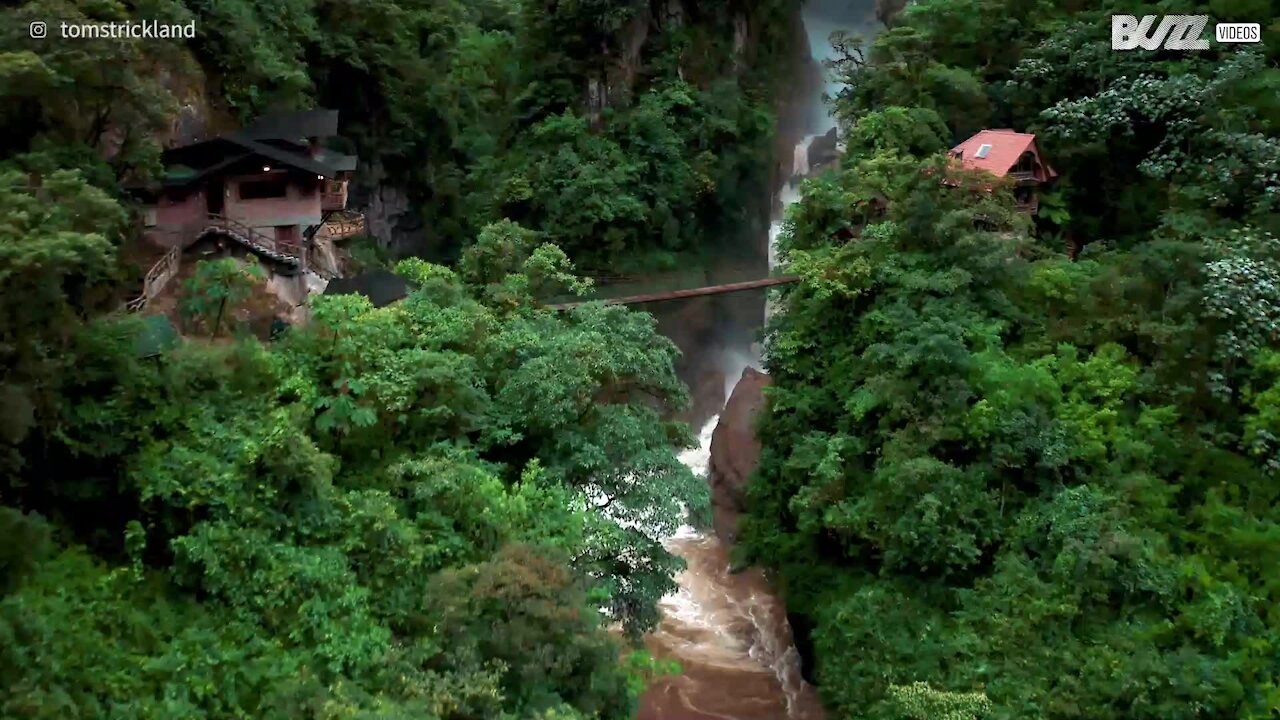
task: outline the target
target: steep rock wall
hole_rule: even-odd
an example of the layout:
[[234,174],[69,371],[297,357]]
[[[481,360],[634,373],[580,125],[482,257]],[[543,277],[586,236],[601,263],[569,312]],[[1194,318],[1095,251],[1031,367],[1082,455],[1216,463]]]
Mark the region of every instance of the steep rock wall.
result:
[[764,407],[764,388],[772,383],[768,375],[748,367],[743,372],[721,414],[712,438],[708,476],[711,492],[714,530],[723,543],[733,544],[737,539],[739,517],[745,509],[746,487],[750,476],[758,464],[761,450],[755,431],[757,420]]
[[[699,282],[707,285],[756,279],[768,273],[768,230],[773,197],[790,176],[793,147],[808,133],[806,99],[823,86],[821,70],[813,61],[798,4],[783,21],[786,27],[765,27],[765,22],[778,22],[777,17],[767,20],[736,2],[734,12],[724,30],[726,43],[733,53],[735,72],[744,72],[768,57],[778,80],[771,99],[776,118],[767,185],[759,191],[758,207],[752,208],[753,221],[738,229],[734,237],[716,238],[724,248]],[[718,412],[725,402],[725,380],[735,380],[764,320],[764,297],[762,293],[742,293],[642,307],[656,316],[661,334],[672,339],[682,352],[676,370],[690,388],[694,407],[682,418],[696,428]],[[661,29],[650,31],[656,39]],[[761,45],[772,42],[782,48]]]
[[413,254],[425,249],[426,235],[422,218],[414,206],[407,189],[389,179],[381,163],[375,159],[366,165],[359,174],[350,205],[364,212],[366,232],[382,246],[395,254]]

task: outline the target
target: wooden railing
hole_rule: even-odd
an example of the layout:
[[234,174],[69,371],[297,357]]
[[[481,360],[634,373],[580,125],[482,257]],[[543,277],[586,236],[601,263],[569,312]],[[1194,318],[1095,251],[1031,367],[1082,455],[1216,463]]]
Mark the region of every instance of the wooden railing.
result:
[[325,223],[327,237],[331,240],[339,240],[363,234],[365,233],[365,220],[363,214],[349,217],[332,218]]
[[[681,290],[603,299],[602,302],[607,305],[625,305],[668,301],[701,296],[730,293],[762,288],[800,281],[800,276],[783,276],[777,277]],[[573,302],[550,304],[546,306],[554,310],[563,310],[584,304],[590,301],[575,301]]]
[[166,253],[148,271],[144,278],[142,294],[124,304],[127,310],[140,311],[161,292],[179,271],[183,251],[201,237],[211,232],[217,232],[243,245],[251,251],[293,265],[300,265],[302,258],[302,246],[300,242],[281,242],[250,227],[241,222],[220,214],[208,213],[204,223],[183,225],[181,230],[176,232],[178,239]]
[[228,236],[252,250],[277,260],[293,264],[299,264],[302,253],[301,242],[280,242],[274,237],[268,236],[238,221],[219,214],[210,213],[207,217],[207,224],[200,234],[217,231]]
[[157,296],[177,274],[180,268],[182,249],[182,245],[178,244],[173,247],[156,263],[148,271],[144,278],[142,294],[138,297],[126,303],[126,309],[137,312],[145,308],[148,302]]

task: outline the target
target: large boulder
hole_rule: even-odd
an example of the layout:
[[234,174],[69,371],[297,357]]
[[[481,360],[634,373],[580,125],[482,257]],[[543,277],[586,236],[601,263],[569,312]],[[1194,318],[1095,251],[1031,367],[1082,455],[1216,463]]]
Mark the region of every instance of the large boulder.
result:
[[714,528],[717,535],[723,542],[731,544],[736,541],[739,515],[745,510],[746,488],[749,477],[758,464],[761,448],[755,429],[758,417],[764,406],[764,390],[772,381],[768,375],[748,367],[743,372],[720,416],[712,437],[708,475],[710,486]]
[[832,127],[824,135],[816,137],[809,145],[808,152],[807,164],[811,172],[830,166],[838,157],[838,132],[836,127]]

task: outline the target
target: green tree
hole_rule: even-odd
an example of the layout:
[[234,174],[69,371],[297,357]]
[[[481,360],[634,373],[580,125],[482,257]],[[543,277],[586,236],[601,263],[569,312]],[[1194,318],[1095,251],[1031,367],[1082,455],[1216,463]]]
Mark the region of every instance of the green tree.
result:
[[10,169],[0,172],[0,287],[0,322],[5,340],[0,343],[0,408],[0,466],[6,474],[22,466],[17,447],[38,424],[49,422],[57,411],[56,386],[62,372],[71,367],[67,341],[87,309],[101,304],[100,290],[109,283],[113,270],[114,242],[124,225],[125,211],[109,196],[88,184],[78,172],[63,169],[42,177]]
[[242,120],[250,119],[259,112],[274,107],[295,107],[310,99],[312,84],[306,62],[306,53],[310,45],[321,43],[316,1],[312,0],[289,0],[267,7],[241,0],[184,0],[184,4],[195,18],[199,29],[192,49],[207,67],[214,69],[221,86],[221,97]]
[[255,288],[265,281],[265,274],[254,256],[249,256],[246,263],[233,258],[198,262],[192,277],[186,281],[182,310],[187,319],[198,320],[209,329],[211,338],[217,336],[227,310],[235,311],[239,305],[249,298]]
[[897,150],[906,154],[926,156],[946,149],[950,133],[943,119],[935,111],[925,108],[908,108],[896,106],[865,114],[858,119],[845,138],[847,152],[856,157],[867,157],[889,150]]
[[[11,692],[4,711],[32,717],[93,715],[105,707],[126,707],[134,717],[322,715],[328,717],[522,718],[534,716],[631,717],[640,688],[621,664],[623,648],[605,629],[602,611],[634,637],[656,622],[656,599],[670,589],[678,563],[657,542],[677,523],[681,507],[705,503],[705,488],[675,459],[674,448],[689,441],[687,428],[664,419],[686,399],[673,370],[673,346],[655,337],[652,319],[617,307],[589,306],[564,314],[535,305],[532,294],[582,286],[562,254],[509,224],[492,228],[460,265],[462,275],[418,260],[401,264],[415,290],[398,305],[375,309],[359,295],[316,298],[313,322],[268,347],[247,336],[231,344],[189,339],[154,363],[139,361],[131,347],[138,316],[96,321],[75,337],[70,360],[78,369],[61,390],[79,400],[65,406],[41,469],[60,462],[82,470],[13,493],[17,504],[55,519],[66,541],[49,555],[36,548],[49,531],[36,517],[5,510],[0,530],[33,546],[2,558],[7,595],[0,599],[0,674]],[[239,279],[245,270],[230,260],[204,266],[199,278],[219,278],[219,266]],[[93,631],[79,635],[60,631],[91,616]]]
[[[178,106],[169,83],[172,77],[200,73],[187,50],[178,42],[154,42],[150,39],[104,38],[64,42],[59,36],[61,24],[110,23],[141,17],[161,23],[183,24],[193,18],[180,3],[172,0],[149,0],[134,8],[115,1],[85,4],[50,0],[38,0],[3,9],[0,48],[0,126],[5,128],[0,153],[5,158],[35,150],[56,159],[54,166],[83,169],[95,183],[104,187],[120,179],[136,183],[157,171],[160,146],[157,137],[167,131]],[[41,40],[29,38],[29,25],[36,20],[50,23],[49,36]]]
[[432,641],[449,649],[456,658],[487,657],[504,667],[503,691],[524,711],[544,711],[566,703],[589,717],[628,717],[632,709],[623,690],[626,678],[612,669],[621,650],[609,637],[598,631],[599,621],[597,614],[582,611],[587,599],[580,580],[562,564],[528,548],[509,546],[484,563],[445,571],[432,580],[423,612],[440,630],[430,634]]
[[[774,379],[760,432],[764,448],[743,531],[748,558],[774,567],[798,627],[810,626],[818,690],[833,712],[888,720],[958,713],[955,717],[1263,717],[1275,701],[1277,624],[1269,606],[1276,587],[1265,571],[1280,550],[1272,498],[1271,359],[1271,236],[1246,227],[1198,242],[1154,238],[1134,249],[1086,252],[1077,263],[1031,240],[1005,194],[938,158],[902,159],[893,148],[870,157],[846,158],[839,173],[806,184],[804,198],[788,217],[779,256],[802,281],[783,290],[769,327],[767,365]],[[940,693],[927,688],[985,688],[981,696]]]
[[991,704],[982,693],[953,693],[936,691],[929,687],[927,683],[914,683],[907,686],[891,686],[890,695],[901,707],[905,717],[914,720],[981,720],[991,710]]

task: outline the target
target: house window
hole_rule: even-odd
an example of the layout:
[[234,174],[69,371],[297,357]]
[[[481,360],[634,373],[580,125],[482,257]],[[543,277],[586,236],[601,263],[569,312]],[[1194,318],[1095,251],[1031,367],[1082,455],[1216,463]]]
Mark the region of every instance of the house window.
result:
[[987,157],[992,148],[992,144],[981,144],[976,153],[975,157],[979,159],[983,159]]
[[284,179],[244,181],[239,183],[239,198],[244,200],[275,198],[282,198],[287,197],[287,183]]
[[294,225],[289,225],[285,226],[275,226],[275,239],[278,245],[297,245],[299,238],[298,226]]

